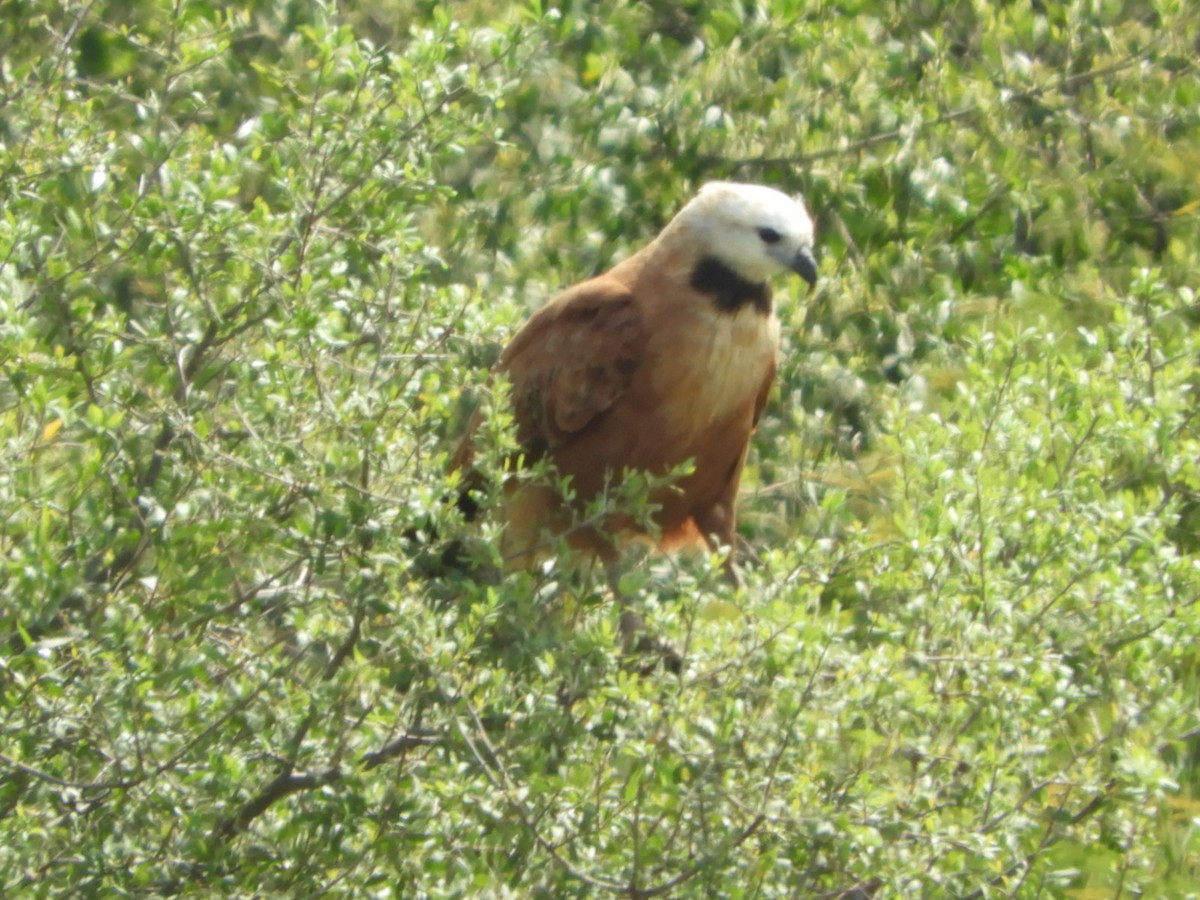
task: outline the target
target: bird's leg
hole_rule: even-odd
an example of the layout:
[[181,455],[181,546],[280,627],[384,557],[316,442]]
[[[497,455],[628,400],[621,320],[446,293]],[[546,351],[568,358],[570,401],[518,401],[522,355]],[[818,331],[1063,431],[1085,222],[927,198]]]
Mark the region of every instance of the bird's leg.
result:
[[634,649],[638,636],[647,632],[644,618],[632,608],[632,598],[622,591],[620,585],[621,568],[619,555],[613,547],[609,552],[603,553],[602,558],[607,579],[612,593],[617,600],[620,611],[619,626],[619,636],[623,649],[627,652]]
[[[603,560],[610,587],[618,602],[620,613],[618,632],[622,648],[625,653],[651,656],[661,660],[666,671],[677,674],[682,670],[683,658],[669,643],[653,636],[649,631],[643,617],[631,607],[633,599],[619,588],[621,571],[619,556],[614,549],[611,554],[603,554]],[[652,662],[640,670],[647,675],[657,664]]]
[[740,566],[737,565],[734,554],[731,548],[722,565],[723,571],[726,577],[735,589],[740,588],[743,584]]

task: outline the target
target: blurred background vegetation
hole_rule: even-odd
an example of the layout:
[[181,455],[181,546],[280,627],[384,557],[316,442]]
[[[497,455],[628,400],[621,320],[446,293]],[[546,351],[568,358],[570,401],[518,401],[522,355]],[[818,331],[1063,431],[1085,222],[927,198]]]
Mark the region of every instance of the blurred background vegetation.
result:
[[[261,896],[1200,897],[1200,402],[1200,76],[1200,11],[1184,0],[1023,2],[402,3],[10,0],[0,11],[0,891],[6,896]],[[434,571],[442,543],[464,538],[495,557],[496,521],[468,529],[445,508],[447,453],[470,405],[493,408],[483,454],[496,465],[512,439],[486,374],[499,346],[540,301],[642,246],[705,180],[759,181],[805,197],[817,220],[822,279],[812,295],[779,285],[786,338],[778,387],[756,438],[742,504],[746,586],[730,591],[706,558],[632,560],[627,578],[658,628],[687,655],[682,674],[637,673],[614,651],[615,614],[599,574],[561,563],[489,584]]]

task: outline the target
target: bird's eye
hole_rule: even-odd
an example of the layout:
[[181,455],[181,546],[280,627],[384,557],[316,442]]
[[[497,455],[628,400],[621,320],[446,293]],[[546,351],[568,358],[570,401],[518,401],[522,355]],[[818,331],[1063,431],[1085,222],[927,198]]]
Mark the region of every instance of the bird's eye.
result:
[[762,227],[758,229],[758,234],[762,241],[769,244],[774,244],[780,241],[782,236],[779,232],[772,228],[768,227]]

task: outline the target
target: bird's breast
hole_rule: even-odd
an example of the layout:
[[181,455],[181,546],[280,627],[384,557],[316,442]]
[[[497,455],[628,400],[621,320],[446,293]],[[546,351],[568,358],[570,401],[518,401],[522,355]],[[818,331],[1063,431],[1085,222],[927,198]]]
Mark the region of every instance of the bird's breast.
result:
[[732,313],[706,310],[698,313],[673,336],[672,346],[661,355],[661,364],[655,378],[657,393],[664,399],[665,425],[671,439],[686,443],[705,433],[714,423],[726,421],[744,409],[748,428],[757,397],[775,361],[779,342],[780,324],[773,314],[763,314],[751,306]]

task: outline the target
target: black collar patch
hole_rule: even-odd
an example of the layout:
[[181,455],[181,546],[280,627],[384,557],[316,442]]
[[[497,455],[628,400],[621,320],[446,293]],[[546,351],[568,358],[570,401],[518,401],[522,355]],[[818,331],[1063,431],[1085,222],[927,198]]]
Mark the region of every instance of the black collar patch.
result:
[[706,256],[699,261],[692,273],[690,282],[692,287],[699,292],[712,296],[717,306],[721,311],[733,313],[748,305],[752,305],[759,313],[765,315],[771,312],[771,296],[767,284],[751,282],[739,275],[726,265],[714,257]]

